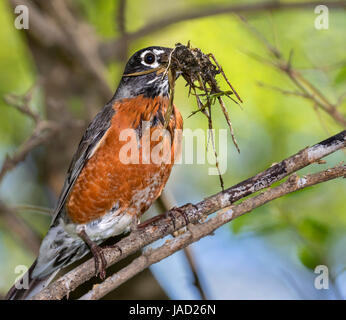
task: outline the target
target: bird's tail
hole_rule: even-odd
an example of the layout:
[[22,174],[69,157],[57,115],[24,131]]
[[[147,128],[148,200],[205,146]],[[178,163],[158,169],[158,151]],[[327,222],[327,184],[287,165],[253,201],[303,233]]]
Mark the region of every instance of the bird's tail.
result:
[[36,259],[35,261],[29,269],[23,276],[23,277],[14,284],[8,292],[4,299],[9,300],[28,300],[32,298],[36,294],[49,284],[59,270],[56,270],[54,273],[42,278],[33,278],[32,273],[36,265],[37,261]]

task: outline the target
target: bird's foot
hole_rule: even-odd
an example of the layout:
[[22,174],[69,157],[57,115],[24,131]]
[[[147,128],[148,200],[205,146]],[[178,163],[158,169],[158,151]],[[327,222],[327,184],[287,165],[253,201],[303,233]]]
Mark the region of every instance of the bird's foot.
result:
[[131,223],[130,227],[130,231],[133,232],[137,231],[139,229],[139,225],[140,221],[137,215],[135,215]]
[[182,215],[185,221],[185,225],[188,225],[190,222],[188,217],[186,214],[185,210],[182,208],[177,207],[173,207],[173,208],[166,212],[166,217],[171,219],[172,221],[173,227],[175,231],[176,227],[176,223],[175,225],[176,218],[175,213]]
[[97,245],[96,244],[90,248],[91,251],[93,255],[95,264],[95,274],[100,276],[101,280],[104,280],[106,277],[106,270],[107,264],[106,260],[104,256],[103,249]]
[[78,234],[89,247],[89,248],[93,255],[95,264],[95,274],[100,276],[101,279],[104,280],[106,276],[106,271],[107,263],[103,253],[103,249],[90,239],[84,229],[78,233]]
[[170,219],[172,222],[174,231],[176,228],[176,223],[175,225],[176,218],[174,214],[174,210],[175,210],[173,207],[172,209],[167,211],[165,214],[166,218]]
[[151,224],[163,218],[161,217],[163,216],[159,215],[146,220],[143,222],[137,225],[138,230],[139,229],[142,229]]

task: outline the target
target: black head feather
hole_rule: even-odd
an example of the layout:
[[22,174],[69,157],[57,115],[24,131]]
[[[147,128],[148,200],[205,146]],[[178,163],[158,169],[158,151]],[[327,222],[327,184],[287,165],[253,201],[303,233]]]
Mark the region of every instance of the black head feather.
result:
[[131,74],[146,71],[150,71],[157,68],[161,68],[167,66],[168,59],[172,49],[158,46],[152,46],[140,50],[133,54],[126,65],[123,76],[114,97],[116,100],[121,99],[135,97],[139,95],[143,95],[146,97],[153,97],[161,95],[164,96],[168,96],[169,88],[168,77],[162,73],[158,73],[154,71],[146,74],[130,76]]

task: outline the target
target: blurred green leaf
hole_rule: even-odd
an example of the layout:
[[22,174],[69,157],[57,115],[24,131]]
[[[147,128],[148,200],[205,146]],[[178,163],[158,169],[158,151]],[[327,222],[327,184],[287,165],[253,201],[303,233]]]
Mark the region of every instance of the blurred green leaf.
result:
[[234,220],[230,223],[231,230],[232,230],[234,234],[238,234],[243,231],[243,229],[247,224],[247,220],[248,220],[246,215],[244,215]]
[[343,66],[338,72],[334,80],[335,84],[340,84],[346,82],[346,66]]
[[322,223],[317,220],[308,217],[304,219],[299,223],[298,228],[300,233],[307,239],[313,242],[321,245],[325,244],[326,240],[327,240],[330,233],[330,231],[327,225]]
[[322,260],[319,255],[313,252],[310,247],[306,246],[301,246],[298,250],[298,254],[299,258],[303,265],[310,269],[314,270],[317,265],[323,264],[322,261]]

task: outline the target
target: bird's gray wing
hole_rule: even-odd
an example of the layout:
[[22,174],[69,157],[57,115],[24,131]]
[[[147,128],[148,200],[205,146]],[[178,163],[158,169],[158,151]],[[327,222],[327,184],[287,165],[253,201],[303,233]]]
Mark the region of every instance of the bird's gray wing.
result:
[[115,112],[113,108],[113,103],[109,102],[95,117],[86,130],[80,142],[77,150],[73,157],[68,170],[67,175],[63,188],[59,197],[57,205],[55,208],[53,217],[52,222],[52,226],[56,220],[59,216],[63,209],[67,198],[75,182],[83,168],[86,164],[88,160],[91,156],[95,147],[107,131],[111,124],[111,120]]

